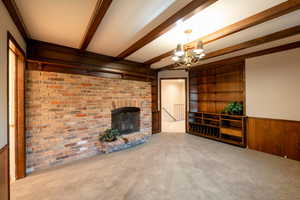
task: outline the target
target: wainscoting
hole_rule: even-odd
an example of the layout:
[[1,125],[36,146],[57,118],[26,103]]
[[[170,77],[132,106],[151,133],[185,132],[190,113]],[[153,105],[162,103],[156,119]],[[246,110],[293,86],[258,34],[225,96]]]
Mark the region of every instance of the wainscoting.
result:
[[8,161],[8,144],[1,149],[0,150],[0,199],[3,200],[8,200],[9,198],[9,186]]
[[249,117],[248,120],[247,134],[248,138],[248,147],[251,149],[280,156],[300,161],[300,122],[296,121],[278,120],[273,119],[257,118]]

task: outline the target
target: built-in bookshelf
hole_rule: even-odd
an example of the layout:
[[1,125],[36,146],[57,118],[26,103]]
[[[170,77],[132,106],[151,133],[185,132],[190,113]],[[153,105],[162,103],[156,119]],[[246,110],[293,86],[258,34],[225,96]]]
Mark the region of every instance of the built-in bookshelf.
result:
[[244,91],[245,91],[244,76],[244,62],[237,62],[239,63],[228,64],[220,66],[212,67],[205,69],[195,67],[190,71],[189,76],[189,97],[190,111],[195,112],[204,112],[219,113],[231,102],[238,102],[244,104],[244,100],[245,96]]
[[196,135],[201,136],[219,141],[228,143],[244,147],[246,146],[245,139],[246,139],[245,134],[245,121],[246,117],[237,115],[229,115],[213,113],[203,112],[189,112],[189,126],[188,133]]

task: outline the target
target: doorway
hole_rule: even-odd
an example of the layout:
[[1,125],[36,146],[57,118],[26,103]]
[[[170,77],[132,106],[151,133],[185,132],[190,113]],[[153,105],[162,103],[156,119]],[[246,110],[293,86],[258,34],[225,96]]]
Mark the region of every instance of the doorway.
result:
[[161,105],[161,124],[162,132],[179,132],[186,133],[186,98],[186,78],[173,78],[171,79],[160,79],[161,102],[160,107]]
[[25,177],[26,162],[25,159],[25,130],[24,101],[25,97],[24,93],[25,89],[24,85],[25,61],[25,55],[24,53],[10,33],[8,33],[7,53],[8,57],[8,96],[8,128],[9,160],[9,171],[10,183],[14,182],[18,179]]

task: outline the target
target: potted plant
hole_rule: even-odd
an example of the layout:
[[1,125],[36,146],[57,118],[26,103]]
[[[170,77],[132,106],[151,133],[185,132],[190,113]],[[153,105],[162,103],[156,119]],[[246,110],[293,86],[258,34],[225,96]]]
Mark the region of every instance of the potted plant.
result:
[[237,102],[232,102],[228,104],[221,113],[223,114],[238,115],[242,115],[243,113],[243,105],[241,103]]
[[117,140],[120,135],[120,133],[118,129],[109,129],[105,130],[105,131],[103,135],[100,135],[100,141],[103,142],[112,142]]

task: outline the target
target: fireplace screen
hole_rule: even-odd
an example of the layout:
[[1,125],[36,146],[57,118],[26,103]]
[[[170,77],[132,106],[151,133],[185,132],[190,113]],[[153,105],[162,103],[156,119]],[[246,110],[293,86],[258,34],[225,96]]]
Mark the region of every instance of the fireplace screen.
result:
[[128,134],[134,132],[136,132],[140,130],[140,108],[134,107],[124,107],[113,110],[112,111],[112,126],[110,126],[114,129],[118,129],[119,130],[121,134]]

